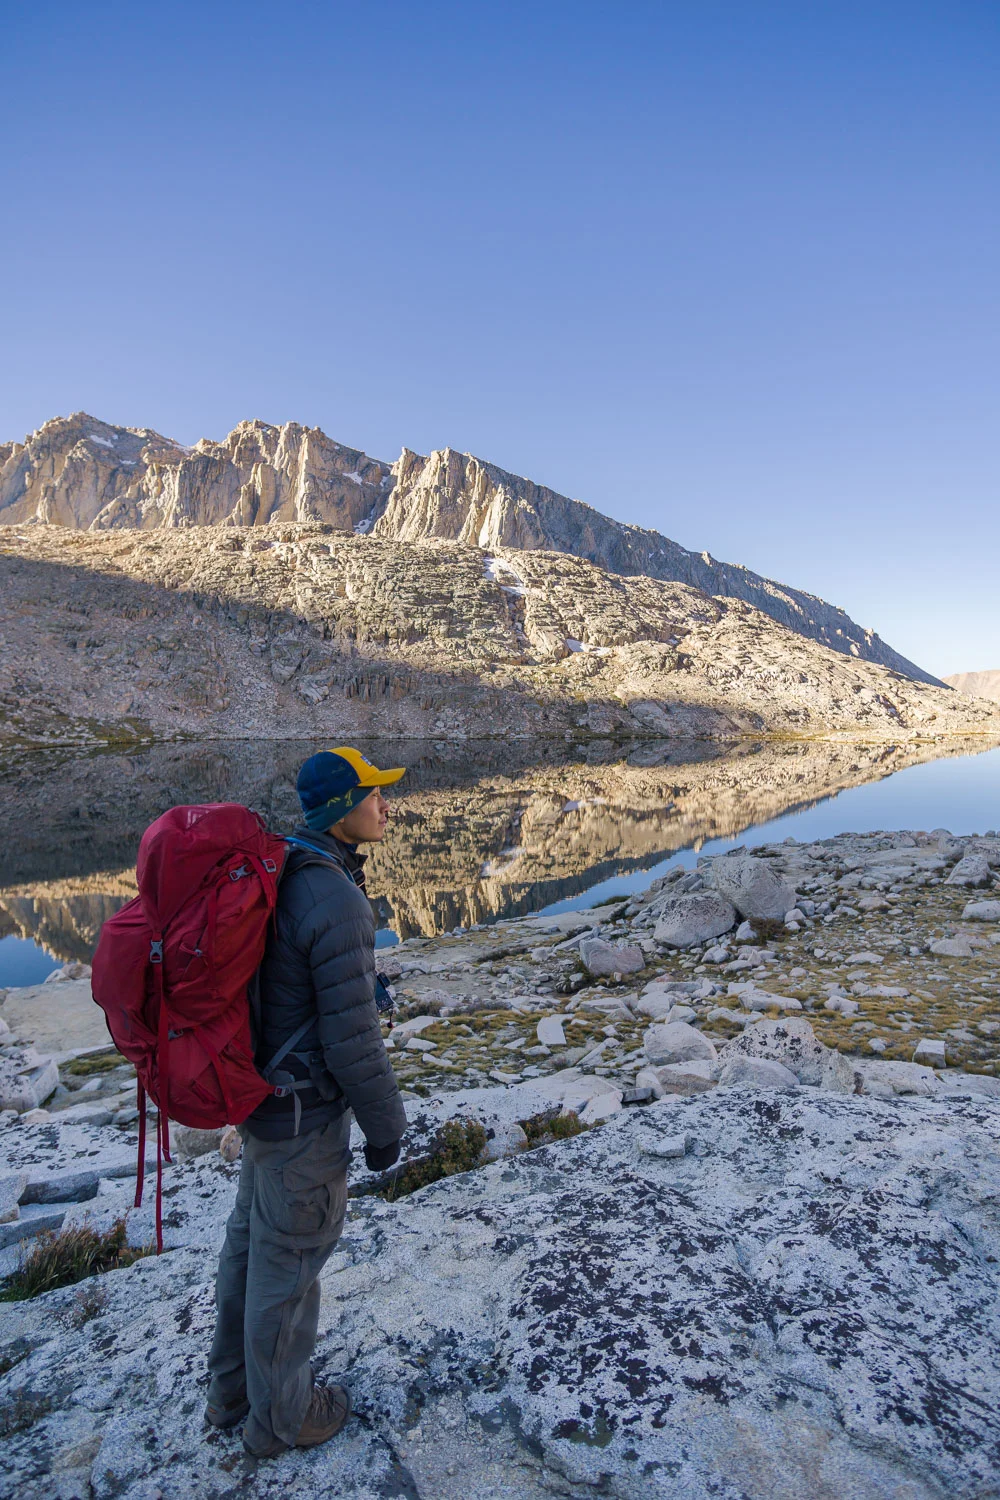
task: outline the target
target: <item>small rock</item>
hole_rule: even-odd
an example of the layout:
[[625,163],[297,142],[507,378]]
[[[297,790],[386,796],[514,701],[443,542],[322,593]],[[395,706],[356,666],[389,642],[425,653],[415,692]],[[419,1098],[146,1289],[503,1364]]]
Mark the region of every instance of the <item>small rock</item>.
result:
[[657,1095],[651,1085],[640,1087],[634,1087],[625,1091],[622,1098],[623,1107],[634,1106],[651,1102]]
[[241,1154],[243,1142],[241,1137],[235,1126],[229,1125],[224,1130],[219,1142],[219,1153],[223,1160],[231,1163],[236,1161]]
[[703,962],[710,964],[721,964],[726,962],[731,956],[730,949],[723,945],[717,945],[709,948],[703,953]]
[[803,1084],[816,1085],[820,1083],[823,1063],[827,1050],[816,1036],[809,1022],[799,1017],[762,1020],[725,1044],[718,1055],[723,1065],[737,1055],[768,1058],[783,1063]]
[[863,1063],[864,1093],[878,1097],[889,1098],[899,1095],[931,1096],[939,1091],[942,1085],[933,1069],[913,1063],[880,1060]]
[[66,1213],[65,1209],[45,1209],[34,1214],[19,1216],[18,1220],[8,1221],[0,1225],[0,1250],[34,1236],[46,1230],[58,1230],[62,1226]]
[[833,1092],[852,1095],[862,1093],[864,1089],[864,1079],[861,1070],[855,1066],[847,1056],[835,1049],[830,1049],[823,1062],[820,1083],[821,1088]]
[[657,1159],[672,1160],[681,1159],[685,1156],[687,1148],[687,1138],[681,1135],[655,1137],[650,1135],[645,1135],[640,1143],[640,1148],[645,1155]]
[[594,1124],[620,1111],[623,1106],[623,1093],[609,1092],[592,1096],[577,1116],[583,1124],[588,1125]]
[[757,934],[749,921],[744,920],[737,928],[735,934],[735,942],[742,944],[756,943]]
[[656,1071],[651,1068],[643,1068],[635,1075],[634,1084],[634,1090],[643,1091],[650,1089],[654,1098],[660,1098],[664,1096],[665,1091]]
[[946,1048],[943,1040],[927,1038],[923,1038],[917,1044],[912,1055],[912,1061],[936,1068],[944,1068],[946,1064]]
[[762,1012],[775,1007],[787,1012],[802,1011],[802,1003],[797,998],[780,996],[758,988],[754,985],[749,984],[740,989],[739,996],[741,1005],[745,1010]]
[[849,967],[861,965],[880,964],[884,961],[881,954],[868,950],[865,950],[851,955],[843,962]]
[[486,1145],[484,1146],[481,1159],[485,1162],[496,1161],[513,1155],[525,1149],[529,1145],[527,1134],[516,1121],[503,1124],[498,1124],[489,1130]]

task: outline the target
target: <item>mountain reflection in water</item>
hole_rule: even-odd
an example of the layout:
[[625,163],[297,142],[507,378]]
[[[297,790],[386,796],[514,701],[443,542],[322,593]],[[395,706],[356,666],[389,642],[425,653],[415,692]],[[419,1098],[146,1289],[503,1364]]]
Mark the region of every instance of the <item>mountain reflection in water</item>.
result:
[[[400,741],[362,746],[378,765],[405,765],[385,843],[370,852],[369,891],[377,901],[382,922],[404,938],[530,912],[572,897],[612,876],[649,868],[677,851],[740,834],[743,830],[920,762],[985,749],[982,740],[931,745],[863,745],[845,742],[741,744],[646,742],[631,748],[603,742],[572,750],[557,744],[453,743]],[[135,893],[134,864],[138,840],[146,825],[172,804],[229,800],[253,806],[277,831],[290,831],[298,812],[294,778],[302,759],[322,746],[307,742],[275,741],[259,743],[166,744],[136,752],[81,755],[71,750],[26,753],[0,771],[0,935],[28,938],[63,960],[89,960],[102,922]]]

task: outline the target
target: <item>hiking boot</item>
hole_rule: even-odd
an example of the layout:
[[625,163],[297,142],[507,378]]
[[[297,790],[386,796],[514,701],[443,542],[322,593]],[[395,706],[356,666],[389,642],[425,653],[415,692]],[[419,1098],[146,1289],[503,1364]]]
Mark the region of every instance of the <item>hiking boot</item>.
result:
[[250,1409],[249,1402],[245,1394],[222,1405],[214,1405],[210,1403],[206,1405],[205,1414],[205,1421],[216,1428],[226,1429],[234,1426],[244,1419]]
[[[350,1416],[352,1409],[351,1394],[346,1388],[336,1385],[317,1385],[313,1389],[310,1405],[295,1442],[294,1447],[310,1447],[322,1444],[339,1432]],[[254,1449],[247,1441],[244,1434],[243,1445],[247,1452],[258,1458],[274,1458],[287,1451],[289,1445],[276,1436],[266,1449]]]
[[352,1405],[350,1392],[341,1385],[314,1385],[311,1402],[304,1421],[296,1440],[295,1447],[311,1447],[324,1443],[342,1429],[351,1414]]

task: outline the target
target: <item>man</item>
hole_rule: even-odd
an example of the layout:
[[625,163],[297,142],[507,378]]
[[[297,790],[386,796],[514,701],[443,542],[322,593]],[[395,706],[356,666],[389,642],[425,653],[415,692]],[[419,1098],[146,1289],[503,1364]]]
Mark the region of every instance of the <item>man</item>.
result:
[[276,916],[259,976],[258,1066],[283,1092],[266,1100],[239,1129],[244,1141],[241,1176],[217,1272],[215,1335],[209,1359],[208,1423],[230,1428],[248,1415],[242,1442],[257,1457],[274,1457],[292,1446],[315,1446],[336,1434],[351,1414],[350,1393],[341,1386],[314,1384],[310,1362],[316,1340],[320,1302],[318,1276],[341,1234],[346,1210],[351,1111],[366,1137],[365,1158],[370,1170],[385,1170],[397,1160],[407,1120],[382,1037],[375,1001],[374,918],[364,890],[364,859],[356,846],[384,838],[388,807],[380,789],[403,776],[403,769],[380,771],[355,749],[342,747],[312,755],[300,769],[297,786],[305,823],[295,831],[280,884]]

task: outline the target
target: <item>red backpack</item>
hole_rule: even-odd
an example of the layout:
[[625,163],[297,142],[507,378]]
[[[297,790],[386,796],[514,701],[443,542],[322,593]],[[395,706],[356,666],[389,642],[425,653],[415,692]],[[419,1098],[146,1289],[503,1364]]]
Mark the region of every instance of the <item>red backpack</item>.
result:
[[170,1161],[168,1120],[204,1129],[243,1122],[267,1096],[289,1092],[265,1080],[255,1066],[248,991],[262,958],[287,848],[285,840],[269,833],[260,816],[236,804],[173,807],[148,827],[140,843],[137,865],[138,896],[103,925],[93,963],[92,990],[117,1048],[136,1068],[140,1125],[135,1205],[141,1204],[145,1158],[146,1095],[157,1105],[157,1246],[162,1249],[161,1188],[163,1159]]

